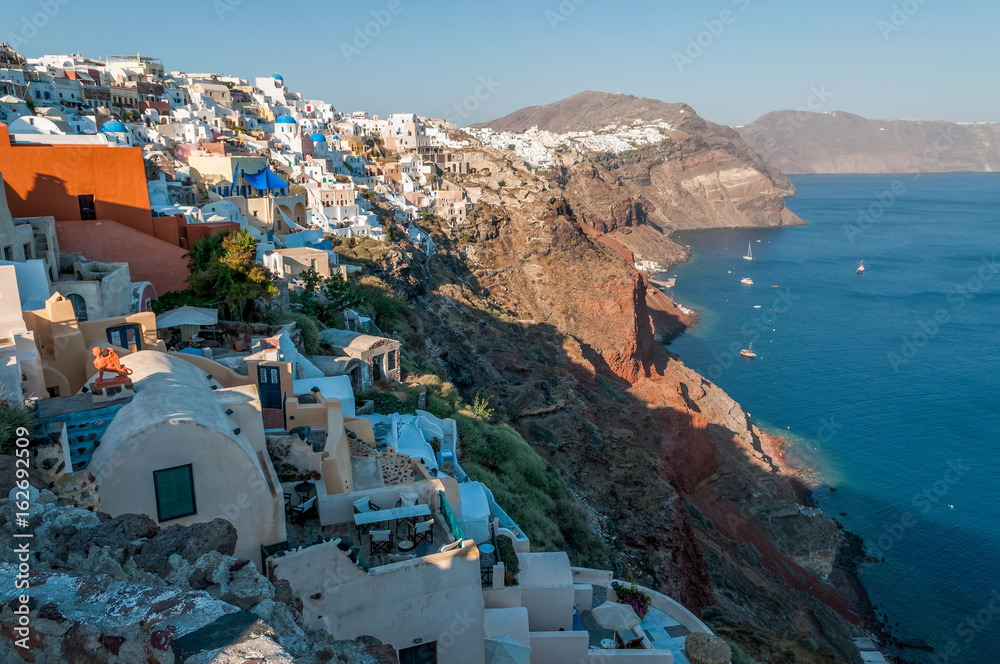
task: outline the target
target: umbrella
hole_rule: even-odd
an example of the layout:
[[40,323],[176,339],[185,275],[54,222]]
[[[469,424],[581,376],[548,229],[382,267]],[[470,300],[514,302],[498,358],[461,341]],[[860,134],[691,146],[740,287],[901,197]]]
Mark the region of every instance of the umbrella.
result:
[[218,321],[218,310],[188,306],[184,306],[157,316],[156,325],[160,329],[187,325],[192,326],[199,326],[215,325]]
[[0,103],[15,104],[22,104],[26,102],[14,96],[10,95],[6,95],[0,98]]
[[604,628],[615,631],[625,631],[630,630],[640,623],[641,619],[630,606],[609,601],[607,601],[592,610],[592,614],[595,620]]
[[732,657],[732,652],[730,647],[725,641],[718,637],[707,633],[696,632],[688,635],[685,640],[685,655],[691,664],[729,664]]
[[499,637],[485,639],[486,664],[528,664],[530,660],[531,649],[509,634]]

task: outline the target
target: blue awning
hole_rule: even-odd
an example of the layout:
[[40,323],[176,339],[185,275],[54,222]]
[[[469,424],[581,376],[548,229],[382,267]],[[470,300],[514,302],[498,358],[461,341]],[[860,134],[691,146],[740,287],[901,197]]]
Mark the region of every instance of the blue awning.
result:
[[288,188],[288,184],[270,170],[266,167],[256,174],[250,174],[244,170],[242,172],[248,183],[257,190],[279,190]]

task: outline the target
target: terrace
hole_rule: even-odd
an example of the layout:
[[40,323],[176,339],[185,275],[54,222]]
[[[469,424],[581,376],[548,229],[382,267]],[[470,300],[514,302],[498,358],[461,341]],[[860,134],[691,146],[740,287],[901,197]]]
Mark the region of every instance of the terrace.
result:
[[624,650],[606,647],[615,642],[614,632],[599,626],[591,611],[607,600],[615,601],[616,597],[611,585],[612,581],[610,572],[573,568],[574,583],[577,590],[577,602],[592,591],[592,598],[587,609],[577,605],[577,613],[574,617],[574,631],[585,630],[589,635],[589,649],[591,655],[612,653],[618,657],[645,652],[650,656],[649,651],[668,651],[671,658],[661,660],[678,664],[689,664],[684,651],[685,639],[692,632],[712,633],[700,620],[671,598],[646,588],[640,588],[652,598],[649,611],[634,631],[636,635],[643,637],[642,649]]

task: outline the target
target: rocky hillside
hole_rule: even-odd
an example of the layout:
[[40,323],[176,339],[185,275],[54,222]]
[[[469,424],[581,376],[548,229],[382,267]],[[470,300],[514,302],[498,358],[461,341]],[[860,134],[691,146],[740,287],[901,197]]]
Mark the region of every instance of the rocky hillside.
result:
[[[325,633],[304,629],[301,616],[302,603],[283,579],[273,584],[248,560],[233,557],[237,536],[234,526],[222,519],[187,527],[176,525],[161,530],[149,516],[128,514],[115,517],[78,507],[47,490],[51,484],[44,476],[32,476],[30,526],[34,534],[31,545],[29,650],[14,646],[17,601],[18,555],[10,545],[0,552],[0,633],[0,662],[56,663],[149,664],[243,664],[250,662],[317,664],[397,664],[395,650],[369,638],[338,642]],[[13,543],[15,501],[0,501],[0,538]],[[7,486],[14,486],[14,458],[0,455],[0,480]]]
[[941,121],[873,120],[843,112],[817,113],[778,111],[763,116],[751,124],[736,128],[743,140],[767,160],[770,165],[786,173],[898,173],[927,172],[986,172],[1000,170],[1000,124],[961,124]]
[[[498,421],[510,423],[571,485],[609,551],[610,561],[595,560],[573,546],[584,539],[572,531],[563,532],[576,564],[610,564],[620,576],[658,588],[698,612],[710,608],[719,628],[763,661],[793,651],[799,662],[850,662],[858,616],[828,578],[836,577],[835,561],[843,539],[834,521],[803,503],[806,493],[782,463],[782,443],[754,427],[740,406],[715,385],[690,370],[655,339],[658,332],[683,327],[685,316],[632,265],[632,252],[623,244],[643,228],[659,248],[667,246],[666,227],[724,224],[738,211],[743,225],[784,222],[779,186],[754,163],[741,162],[731,151],[737,141],[710,143],[706,135],[690,134],[659,155],[619,155],[623,159],[657,161],[647,183],[597,160],[583,160],[548,174],[531,173],[510,153],[486,149],[473,150],[475,173],[456,182],[479,193],[479,203],[464,227],[428,224],[440,247],[428,270],[412,246],[396,245],[373,273],[412,304],[408,329],[401,334],[410,373],[435,371],[455,384],[470,403],[476,394],[490,396]],[[743,169],[768,184],[770,194],[733,199],[732,181],[718,174]],[[658,188],[688,193],[680,210],[640,202],[638,193]],[[719,189],[686,189],[682,181],[700,176],[723,182]]]
[[[668,237],[675,230],[736,226],[777,226],[803,223],[785,207],[784,197],[794,195],[794,186],[783,174],[767,165],[731,128],[705,121],[689,105],[614,94],[587,92],[550,105],[525,109],[484,125],[499,131],[518,131],[537,125],[539,129],[556,132],[588,131],[614,124],[627,124],[635,121],[664,122],[672,126],[666,141],[623,153],[600,153],[556,152],[558,164],[553,183],[573,205],[573,211],[582,223],[604,233],[613,234],[613,239],[635,254],[635,258],[674,265],[684,259],[684,251]],[[487,181],[492,187],[501,184],[495,176]]]

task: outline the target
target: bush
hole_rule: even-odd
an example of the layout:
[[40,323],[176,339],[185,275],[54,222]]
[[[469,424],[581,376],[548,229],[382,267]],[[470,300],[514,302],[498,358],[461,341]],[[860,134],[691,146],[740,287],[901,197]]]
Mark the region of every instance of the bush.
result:
[[810,652],[817,652],[819,648],[818,644],[814,639],[807,637],[802,640],[801,644],[804,648]]
[[278,325],[286,325],[294,322],[302,333],[305,355],[317,355],[321,353],[320,340],[320,325],[315,319],[301,312],[292,312],[275,308],[266,311],[264,318],[269,324]]
[[507,536],[501,535],[496,538],[497,544],[497,553],[499,561],[504,564],[505,572],[505,586],[515,586],[519,584],[517,577],[520,571],[519,560],[515,551],[511,538]]
[[28,429],[28,438],[36,437],[38,433],[38,421],[34,410],[24,406],[20,406],[4,401],[0,401],[0,453],[7,454],[14,454],[18,428]]
[[355,394],[355,399],[356,403],[361,404],[369,400],[373,401],[375,413],[382,415],[390,415],[395,413],[408,414],[415,414],[416,410],[416,398],[411,398],[404,401],[392,392],[370,391]]
[[759,662],[745,652],[735,643],[727,639],[726,640],[732,650],[733,655],[731,660],[731,664],[759,664]]

